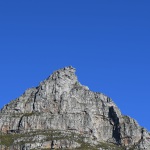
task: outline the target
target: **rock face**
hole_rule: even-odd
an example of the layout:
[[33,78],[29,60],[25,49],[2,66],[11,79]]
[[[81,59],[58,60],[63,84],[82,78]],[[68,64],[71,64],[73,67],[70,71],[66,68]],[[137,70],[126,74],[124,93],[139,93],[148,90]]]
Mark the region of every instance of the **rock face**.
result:
[[140,127],[135,120],[127,116],[122,115],[120,111],[111,99],[103,94],[90,91],[87,87],[80,84],[75,73],[75,69],[72,67],[66,67],[55,72],[37,87],[26,90],[24,94],[15,100],[4,106],[0,113],[0,150],[30,150],[53,149],[82,149],[117,150],[144,150],[150,150],[150,134],[144,128]]

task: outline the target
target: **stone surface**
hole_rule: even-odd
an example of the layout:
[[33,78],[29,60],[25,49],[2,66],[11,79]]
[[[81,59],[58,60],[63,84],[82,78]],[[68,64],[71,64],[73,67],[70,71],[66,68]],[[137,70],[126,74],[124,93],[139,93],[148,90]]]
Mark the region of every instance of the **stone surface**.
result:
[[80,84],[75,73],[75,69],[70,66],[56,71],[39,85],[38,87],[26,90],[24,94],[15,100],[12,101],[1,109],[0,116],[0,149],[17,150],[48,149],[52,148],[57,149],[96,149],[103,150],[107,149],[110,150],[116,149],[125,150],[130,149],[141,150],[143,149],[150,150],[150,133],[143,128],[139,126],[135,120],[127,116],[122,115],[118,108],[111,99],[104,94],[90,91],[88,87]]

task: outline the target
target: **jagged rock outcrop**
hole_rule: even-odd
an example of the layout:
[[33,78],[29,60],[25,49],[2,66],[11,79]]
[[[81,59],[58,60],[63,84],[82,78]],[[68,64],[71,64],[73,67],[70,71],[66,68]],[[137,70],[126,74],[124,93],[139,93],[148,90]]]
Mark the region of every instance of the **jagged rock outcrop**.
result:
[[24,94],[17,99],[4,106],[0,113],[0,150],[30,150],[37,149],[35,150],[48,149],[82,149],[117,150],[123,150],[131,149],[129,150],[143,150],[141,149],[150,150],[150,133],[143,128],[139,126],[135,120],[127,116],[122,115],[118,108],[110,98],[101,93],[94,92],[90,91],[88,87],[81,85],[78,80],[73,67],[66,67],[55,72],[37,87],[26,90]]

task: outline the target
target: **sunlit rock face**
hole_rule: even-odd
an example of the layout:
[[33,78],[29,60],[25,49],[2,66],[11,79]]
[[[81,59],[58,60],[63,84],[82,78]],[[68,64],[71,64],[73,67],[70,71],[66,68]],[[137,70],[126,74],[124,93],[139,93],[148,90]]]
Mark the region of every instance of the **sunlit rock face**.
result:
[[75,70],[73,67],[69,66],[54,72],[54,73],[45,80],[37,87],[26,90],[24,94],[15,100],[4,106],[0,113],[0,150],[14,150],[51,149],[83,149],[116,150],[125,150],[130,149],[141,150],[143,149],[150,150],[150,134],[144,128],[140,127],[135,120],[127,116],[122,115],[118,108],[111,99],[104,94],[90,91],[88,87],[80,84],[75,74]]

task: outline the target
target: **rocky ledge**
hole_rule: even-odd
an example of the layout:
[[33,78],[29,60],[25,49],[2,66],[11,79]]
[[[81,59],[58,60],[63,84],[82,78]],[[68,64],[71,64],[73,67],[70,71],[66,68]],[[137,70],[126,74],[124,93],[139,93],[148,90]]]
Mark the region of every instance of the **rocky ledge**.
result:
[[0,112],[0,150],[40,150],[57,149],[100,150],[150,150],[150,133],[143,128],[139,126],[135,120],[127,116],[122,115],[119,109],[109,97],[101,93],[90,91],[88,87],[81,85],[78,80],[73,67],[66,67],[55,72],[45,80],[37,87],[26,90],[24,94],[3,107]]

